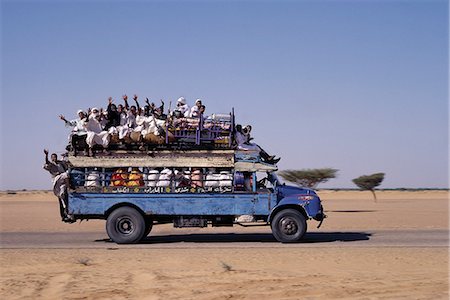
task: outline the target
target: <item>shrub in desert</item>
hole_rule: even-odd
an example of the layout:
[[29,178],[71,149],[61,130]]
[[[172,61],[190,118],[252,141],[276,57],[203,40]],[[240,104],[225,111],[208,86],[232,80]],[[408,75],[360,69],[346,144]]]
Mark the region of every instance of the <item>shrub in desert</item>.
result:
[[328,180],[336,177],[337,169],[329,168],[323,168],[319,169],[312,169],[290,170],[285,170],[278,173],[282,178],[299,186],[304,187],[312,188],[314,189],[321,183],[328,181]]
[[375,187],[379,186],[383,180],[385,175],[384,173],[374,173],[376,174],[368,175],[364,175],[359,177],[352,180],[354,184],[358,186],[359,188],[363,190],[367,190],[371,191],[374,197],[374,201],[376,202],[377,200],[375,192]]

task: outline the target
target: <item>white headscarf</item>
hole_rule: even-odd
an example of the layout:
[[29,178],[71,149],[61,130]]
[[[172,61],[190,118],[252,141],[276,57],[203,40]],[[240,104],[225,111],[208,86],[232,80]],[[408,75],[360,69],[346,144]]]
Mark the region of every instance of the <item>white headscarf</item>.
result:
[[[96,107],[95,107],[91,109],[91,115],[94,117],[96,117],[100,115],[100,112],[98,108]],[[94,112],[96,109],[97,113],[94,113]]]

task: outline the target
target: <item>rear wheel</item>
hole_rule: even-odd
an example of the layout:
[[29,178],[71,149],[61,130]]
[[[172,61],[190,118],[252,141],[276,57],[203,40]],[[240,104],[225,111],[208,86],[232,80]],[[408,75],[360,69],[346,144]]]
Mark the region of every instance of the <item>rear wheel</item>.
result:
[[305,217],[298,211],[294,209],[284,209],[277,213],[273,219],[271,223],[271,227],[273,235],[279,242],[286,243],[298,242],[302,238],[306,232],[307,226]]
[[119,244],[125,244],[136,243],[141,240],[144,235],[146,228],[145,220],[141,214],[136,209],[129,207],[120,207],[113,211],[109,216],[106,223],[106,230],[109,237],[115,242]]

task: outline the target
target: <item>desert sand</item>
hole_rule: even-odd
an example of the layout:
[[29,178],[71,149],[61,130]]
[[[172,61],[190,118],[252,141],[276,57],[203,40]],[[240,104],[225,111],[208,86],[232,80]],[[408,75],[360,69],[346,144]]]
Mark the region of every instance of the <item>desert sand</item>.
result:
[[[316,244],[312,246],[272,244],[263,246],[258,242],[239,243],[223,246],[223,243],[184,245],[190,242],[180,242],[164,247],[145,247],[146,245],[129,245],[122,247],[108,242],[103,249],[78,248],[74,249],[43,248],[39,249],[1,247],[0,252],[0,299],[7,299],[367,299],[448,299],[449,278],[448,273],[448,247],[406,246],[392,246],[366,247],[360,244],[356,248],[350,243]],[[309,223],[311,232],[374,232],[378,230],[399,231],[449,230],[448,213],[449,191],[377,191],[378,201],[374,203],[371,192],[319,190],[328,217],[318,230],[315,221]],[[60,223],[56,199],[50,192],[37,192],[0,193],[0,222],[1,233],[44,232],[104,232],[104,221],[94,221],[72,224]],[[176,229],[167,224],[155,227],[150,235],[195,233],[200,234],[227,233],[270,233],[270,227],[245,228],[236,226],[232,228]]]

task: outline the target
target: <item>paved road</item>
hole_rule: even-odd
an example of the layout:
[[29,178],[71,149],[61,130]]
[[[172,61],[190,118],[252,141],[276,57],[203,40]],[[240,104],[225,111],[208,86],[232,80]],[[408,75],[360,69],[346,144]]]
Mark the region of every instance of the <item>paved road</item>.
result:
[[266,232],[256,233],[197,233],[187,233],[177,234],[176,229],[165,235],[158,233],[152,234],[138,245],[118,245],[110,241],[105,233],[99,232],[18,232],[0,233],[0,249],[105,249],[128,248],[151,248],[155,249],[162,248],[256,248],[309,247],[399,247],[448,247],[449,241],[449,230],[390,230],[367,232],[317,232],[307,233],[303,242],[295,244],[282,244],[277,242],[272,235]]

